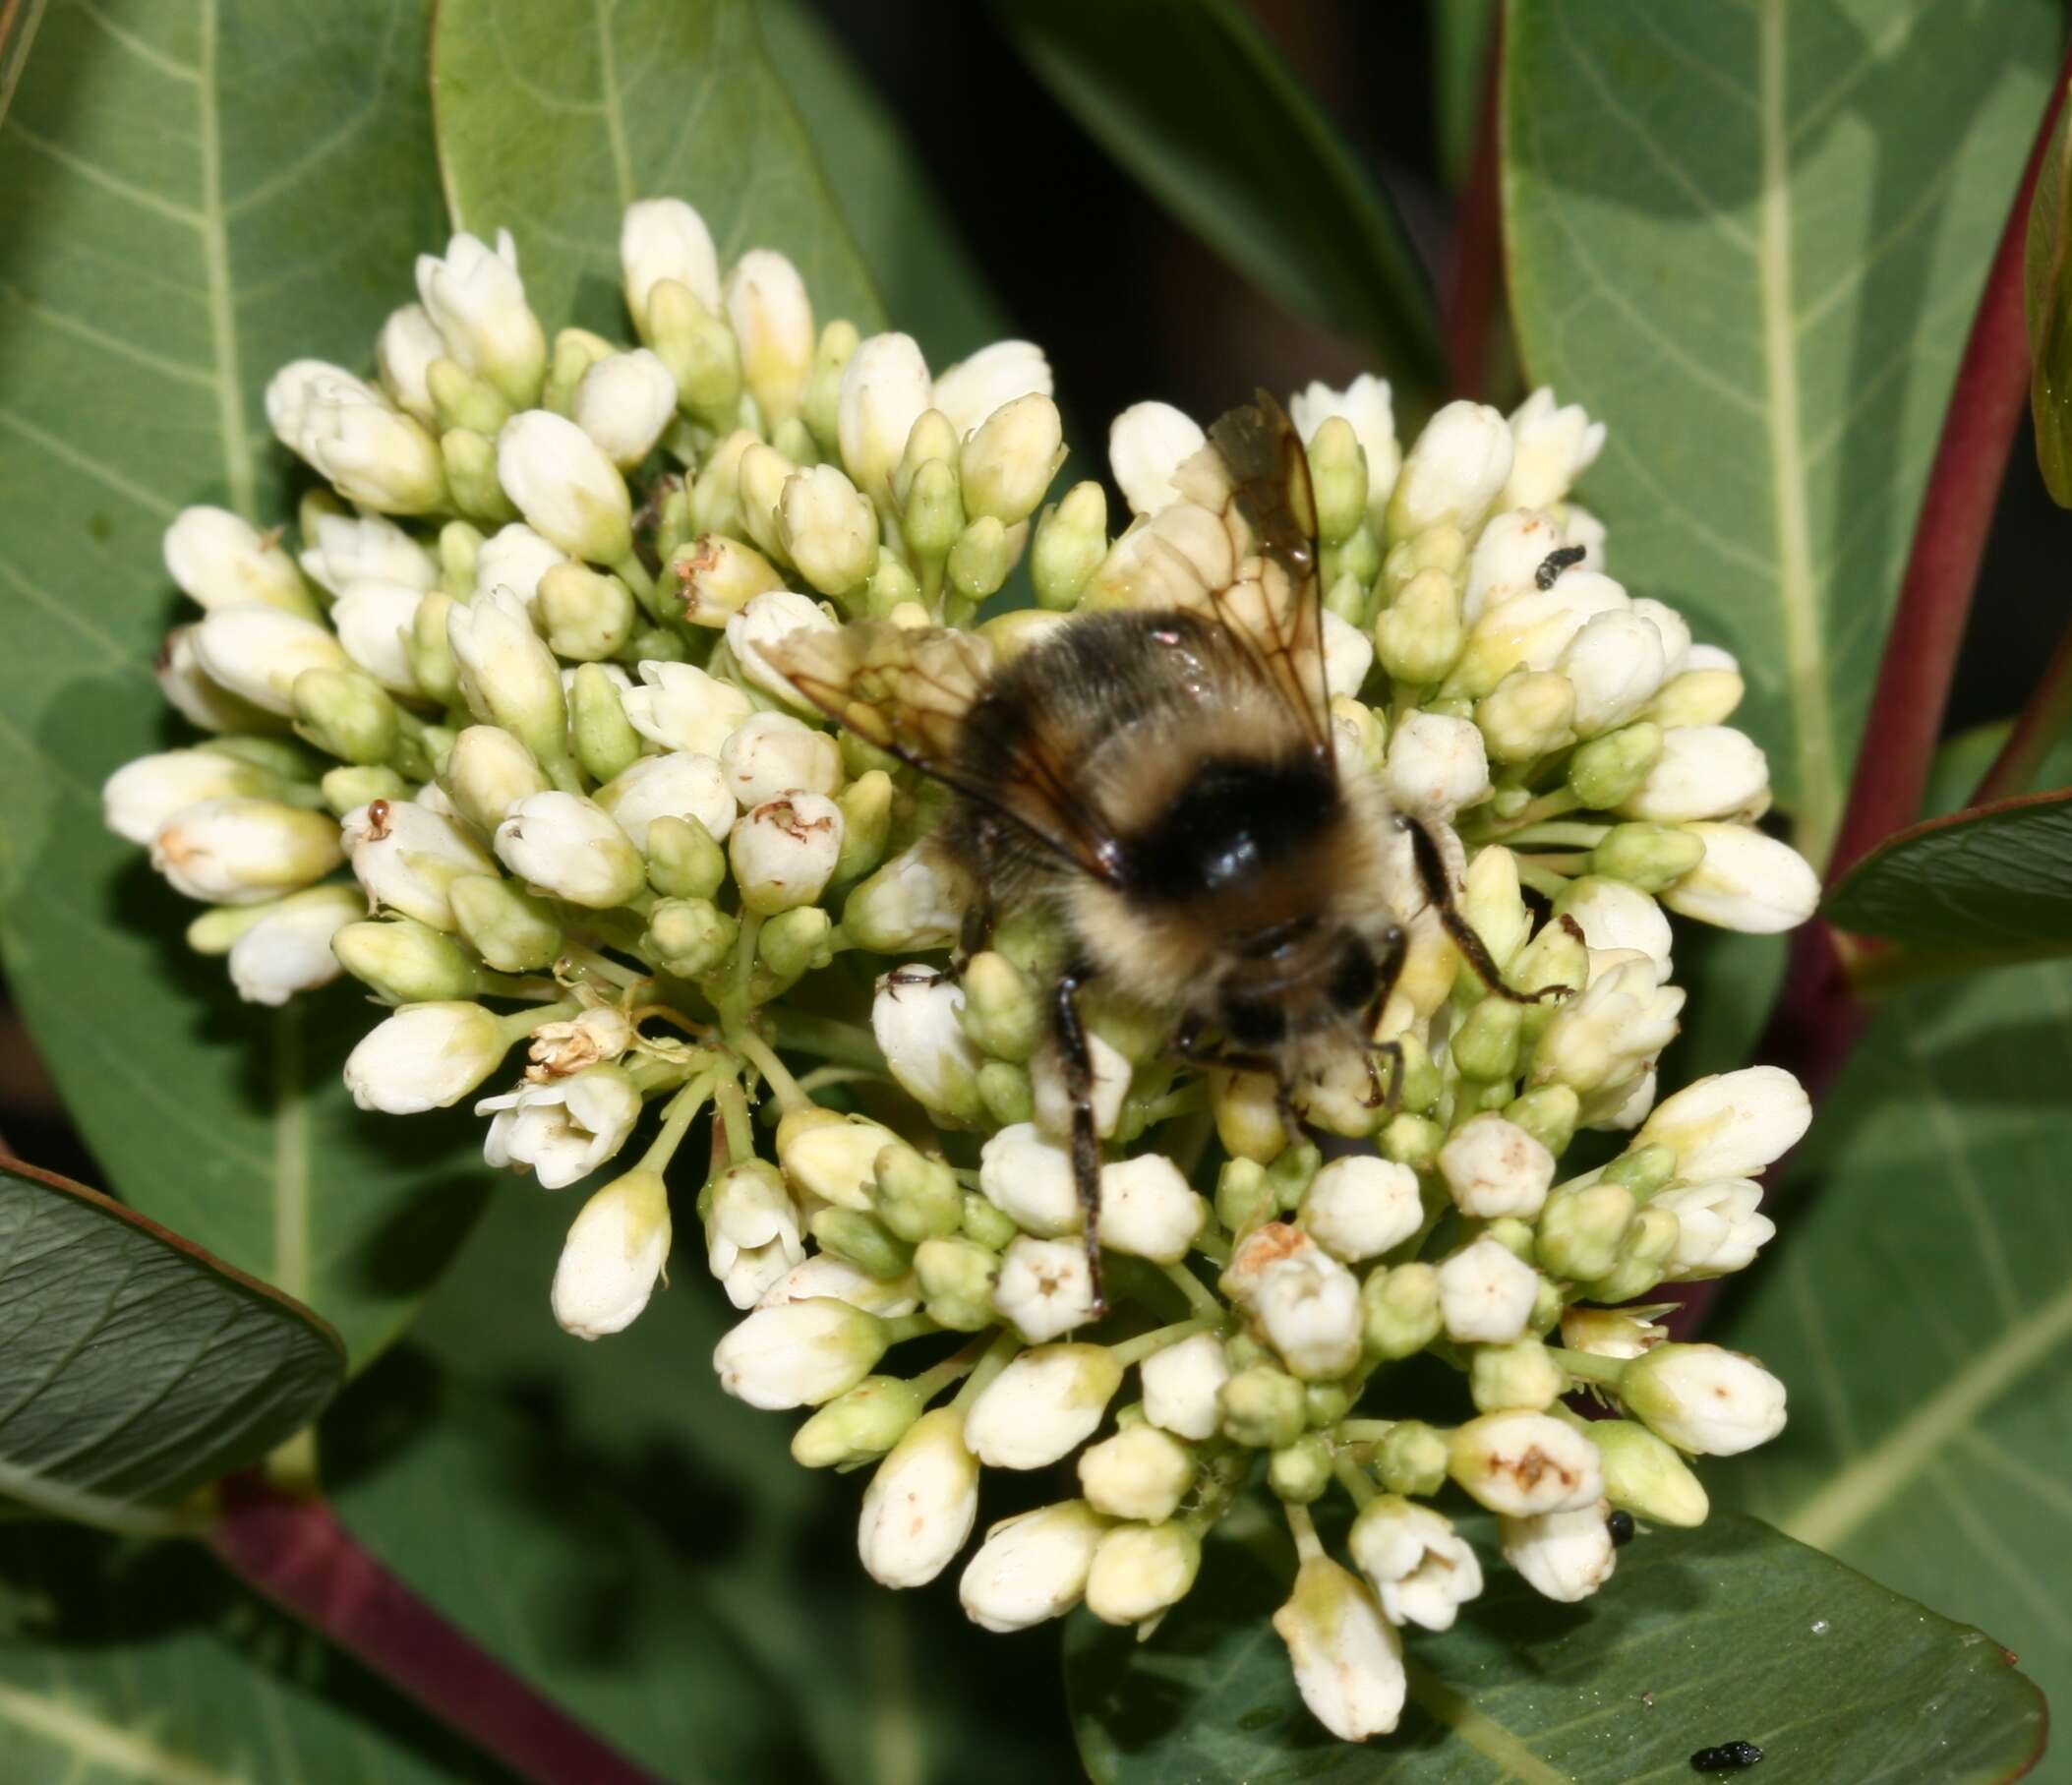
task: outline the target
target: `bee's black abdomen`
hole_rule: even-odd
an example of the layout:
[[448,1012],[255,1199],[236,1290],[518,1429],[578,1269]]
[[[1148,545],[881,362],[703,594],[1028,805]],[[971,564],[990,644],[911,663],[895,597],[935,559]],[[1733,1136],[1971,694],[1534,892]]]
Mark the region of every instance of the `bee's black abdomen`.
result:
[[1133,893],[1152,900],[1181,902],[1237,889],[1277,864],[1332,822],[1340,810],[1338,789],[1328,764],[1309,756],[1277,762],[1212,758],[1203,761],[1180,794],[1152,824],[1123,841],[1124,880]]

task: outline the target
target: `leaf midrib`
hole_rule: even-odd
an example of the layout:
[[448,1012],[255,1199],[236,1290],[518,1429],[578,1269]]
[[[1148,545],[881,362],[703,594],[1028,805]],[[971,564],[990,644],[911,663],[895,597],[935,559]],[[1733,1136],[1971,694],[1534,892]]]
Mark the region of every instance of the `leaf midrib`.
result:
[[0,1722],[6,1722],[74,1755],[82,1764],[102,1766],[145,1785],[251,1785],[245,1776],[221,1772],[197,1760],[170,1752],[80,1706],[52,1696],[35,1694],[0,1683]]

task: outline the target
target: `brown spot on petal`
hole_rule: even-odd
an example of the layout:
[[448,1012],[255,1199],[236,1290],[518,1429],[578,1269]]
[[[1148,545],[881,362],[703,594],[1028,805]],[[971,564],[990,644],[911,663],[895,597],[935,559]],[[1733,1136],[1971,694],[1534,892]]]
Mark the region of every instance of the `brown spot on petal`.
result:
[[1579,1478],[1574,1471],[1557,1462],[1537,1446],[1529,1446],[1517,1458],[1491,1458],[1492,1473],[1510,1475],[1521,1489],[1529,1492],[1550,1475],[1571,1489],[1579,1484]]

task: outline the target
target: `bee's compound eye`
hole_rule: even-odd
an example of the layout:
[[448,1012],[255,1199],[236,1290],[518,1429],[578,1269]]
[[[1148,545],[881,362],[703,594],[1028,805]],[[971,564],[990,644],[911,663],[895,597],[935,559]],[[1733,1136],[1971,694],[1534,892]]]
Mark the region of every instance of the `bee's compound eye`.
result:
[[1278,1006],[1255,999],[1233,999],[1226,1004],[1222,1013],[1222,1020],[1230,1041],[1242,1047],[1255,1047],[1273,1044],[1285,1039],[1287,1032],[1287,1016]]

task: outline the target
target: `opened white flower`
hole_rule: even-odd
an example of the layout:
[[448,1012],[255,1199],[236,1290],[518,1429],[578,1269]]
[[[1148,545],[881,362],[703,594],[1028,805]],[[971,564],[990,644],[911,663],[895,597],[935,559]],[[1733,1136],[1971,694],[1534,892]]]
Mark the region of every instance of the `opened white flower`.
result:
[[[753,1308],[805,1260],[799,1208],[786,1187],[782,1175],[762,1160],[750,1160],[729,1167],[714,1184],[706,1222],[708,1269],[723,1284],[734,1307]],[[839,1266],[843,1262],[828,1257],[824,1263]]]
[[621,698],[627,720],[638,734],[666,749],[717,757],[730,733],[751,713],[754,704],[742,690],[710,675],[694,665],[670,662],[644,661],[637,666],[642,686],[627,689]]
[[1775,1232],[1774,1222],[1758,1212],[1762,1187],[1746,1178],[1729,1178],[1674,1188],[1657,1195],[1651,1206],[1671,1212],[1678,1218],[1678,1240],[1671,1262],[1671,1277],[1685,1279],[1724,1275],[1746,1268]]
[[475,1106],[475,1114],[494,1116],[484,1146],[485,1162],[494,1167],[530,1168],[543,1189],[558,1189],[585,1177],[622,1149],[640,1113],[641,1099],[630,1078],[617,1066],[599,1065],[573,1075],[542,1082],[525,1081],[508,1094],[482,1100]]
[[1611,1578],[1618,1555],[1608,1523],[1609,1504],[1601,1501],[1590,1507],[1521,1517],[1505,1517],[1500,1520],[1504,1556],[1539,1594],[1561,1603],[1573,1603],[1592,1595]]
[[1374,1588],[1384,1615],[1394,1625],[1411,1623],[1434,1632],[1451,1629],[1461,1604],[1479,1595],[1484,1580],[1476,1555],[1442,1514],[1397,1496],[1383,1496],[1369,1503],[1355,1519],[1347,1543],[1355,1562]]
[[487,378],[514,405],[529,402],[537,392],[547,364],[544,328],[527,304],[514,243],[507,229],[499,231],[495,249],[465,231],[452,237],[444,256],[420,255],[415,270],[422,305],[444,338],[448,352],[463,368]]

